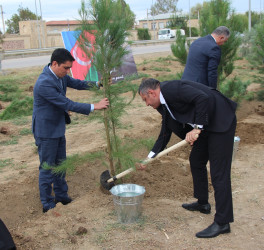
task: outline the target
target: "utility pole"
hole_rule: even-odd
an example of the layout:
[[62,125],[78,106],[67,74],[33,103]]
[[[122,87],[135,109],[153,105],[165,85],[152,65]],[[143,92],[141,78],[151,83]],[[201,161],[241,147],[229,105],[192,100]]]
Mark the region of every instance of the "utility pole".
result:
[[248,30],[251,31],[251,0],[249,0],[249,8],[248,21]]
[[[154,36],[153,37],[155,41],[155,27],[154,18],[154,14],[152,13],[153,20],[153,24]],[[152,1],[152,7],[153,5],[153,0]]]
[[5,34],[5,28],[4,17],[3,12],[2,5],[0,5],[1,11],[2,20],[3,28],[3,34]]
[[262,11],[261,4],[261,0],[260,1],[260,23],[262,23]]
[[37,30],[38,36],[39,48],[41,48],[41,40],[39,28],[38,15],[37,7],[36,0],[35,1],[35,5],[36,13],[37,23],[36,21],[37,25]]
[[191,16],[190,9],[190,0],[189,1],[189,37],[191,37],[191,25],[190,14]]
[[46,45],[46,41],[45,37],[46,33],[45,35],[45,30],[42,17],[41,1],[42,0],[39,0],[40,11],[41,21],[41,28],[43,39],[43,44],[45,49]]

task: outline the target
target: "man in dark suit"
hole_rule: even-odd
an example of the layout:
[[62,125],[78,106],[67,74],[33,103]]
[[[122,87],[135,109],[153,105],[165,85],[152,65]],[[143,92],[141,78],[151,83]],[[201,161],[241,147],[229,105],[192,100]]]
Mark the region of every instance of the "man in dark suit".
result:
[[[193,180],[194,196],[198,201],[188,204],[182,204],[183,208],[192,211],[199,211],[208,215],[211,211],[211,207],[208,201],[208,182],[206,165],[209,159],[210,165],[210,171],[212,182],[214,188],[216,212],[213,224],[204,230],[196,234],[197,237],[204,238],[208,238],[215,237],[220,234],[230,232],[230,227],[229,223],[233,221],[233,213],[231,183],[231,167],[234,137],[236,125],[236,117],[235,112],[237,104],[224,96],[217,90],[195,82],[180,80],[166,81],[161,83],[157,80],[149,78],[142,81],[138,91],[146,105],[151,106],[159,112],[162,116],[162,127],[158,138],[148,157],[154,157],[165,148],[171,136],[172,132],[188,142],[192,145],[191,153],[189,158]],[[141,164],[139,169],[145,169],[146,165]]]
[[[68,187],[65,179],[65,175],[59,175],[53,174],[51,170],[48,170],[42,167],[43,163],[46,163],[50,166],[56,166],[66,159],[65,123],[70,123],[70,118],[67,112],[71,111],[88,115],[94,110],[106,109],[110,103],[106,97],[99,102],[94,104],[80,103],[72,101],[66,97],[66,93],[67,87],[73,88],[79,90],[86,90],[95,87],[100,87],[98,82],[88,82],[75,79],[67,75],[75,60],[69,51],[63,48],[55,50],[52,54],[50,63],[44,68],[37,81],[34,87],[34,97],[32,121],[32,129],[38,149],[40,162],[39,171],[39,183],[40,197],[43,207],[43,212],[46,212],[50,209],[55,207],[57,202],[61,202],[64,206],[73,200],[68,195]],[[52,183],[55,195],[55,199],[52,195]]]
[[217,79],[218,75],[217,72],[218,66],[220,62],[221,56],[221,49],[219,46],[224,44],[228,39],[230,35],[230,32],[228,28],[224,26],[220,26],[213,31],[211,35],[208,35],[204,37],[199,38],[192,43],[190,47],[185,68],[182,76],[182,80],[188,80],[201,83],[214,88],[217,88]]

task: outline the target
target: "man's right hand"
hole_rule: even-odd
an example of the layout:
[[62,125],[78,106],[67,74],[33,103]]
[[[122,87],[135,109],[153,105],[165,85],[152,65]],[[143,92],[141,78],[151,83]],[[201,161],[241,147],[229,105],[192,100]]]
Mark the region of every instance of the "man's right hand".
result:
[[99,102],[94,104],[94,110],[99,110],[108,108],[109,104],[109,100],[106,98],[103,99]]
[[136,163],[136,169],[139,170],[145,170],[147,167],[147,165],[140,163]]

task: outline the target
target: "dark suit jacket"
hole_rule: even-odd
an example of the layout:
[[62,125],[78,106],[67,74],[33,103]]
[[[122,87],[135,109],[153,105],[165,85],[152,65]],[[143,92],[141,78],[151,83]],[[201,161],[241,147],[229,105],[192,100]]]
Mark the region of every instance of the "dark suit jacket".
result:
[[162,122],[160,134],[152,150],[156,154],[164,149],[170,138],[172,131],[182,139],[185,139],[185,134],[193,128],[186,123],[201,125],[204,125],[203,129],[210,132],[224,133],[229,129],[235,117],[235,112],[237,104],[223,95],[217,90],[195,82],[179,80],[173,80],[171,81],[162,82],[160,85],[161,92],[169,108],[176,120],[176,121],[172,119],[168,111],[160,106],[157,110],[162,114],[162,118],[166,120]]
[[[32,125],[32,129],[34,136],[38,137],[47,138],[58,138],[64,136],[65,132],[65,111],[72,111],[88,115],[91,110],[91,105],[84,103],[78,103],[71,100],[66,97],[66,93],[67,87],[69,87],[80,90],[84,90],[89,88],[88,83],[71,77],[67,75],[61,79],[62,81],[62,86],[60,81],[50,70],[48,66],[45,66],[34,87],[34,99],[33,106]],[[97,83],[95,82],[91,82],[91,86]]]
[[221,56],[221,49],[216,43],[214,39],[211,35],[207,35],[196,40],[191,44],[188,55],[186,64],[182,78],[182,80],[188,80],[201,83],[210,87],[217,88],[217,72],[218,66],[220,62]]

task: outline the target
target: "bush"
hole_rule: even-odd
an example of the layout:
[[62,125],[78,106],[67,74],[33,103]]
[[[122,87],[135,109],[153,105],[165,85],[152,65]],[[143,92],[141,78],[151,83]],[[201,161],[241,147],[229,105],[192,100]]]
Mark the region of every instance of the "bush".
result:
[[149,30],[146,28],[138,28],[137,31],[137,35],[139,40],[151,40],[151,35],[150,37]]
[[220,85],[220,91],[227,97],[237,102],[238,103],[244,98],[247,96],[247,87],[250,83],[249,81],[245,82],[241,81],[240,79],[234,78]]
[[198,37],[199,35],[199,30],[197,28],[193,27],[191,27],[191,36],[194,37]]
[[252,34],[252,47],[250,51],[251,52],[248,56],[248,58],[251,64],[254,66],[260,67],[264,65],[264,24],[259,24],[254,27],[254,30]]
[[261,91],[257,92],[257,100],[260,101],[264,101],[264,90],[259,90]]
[[185,66],[187,59],[186,41],[186,37],[181,35],[180,36],[180,31],[177,31],[177,33],[175,43],[171,44],[171,50],[173,54],[176,58],[177,61],[181,63],[181,65]]

